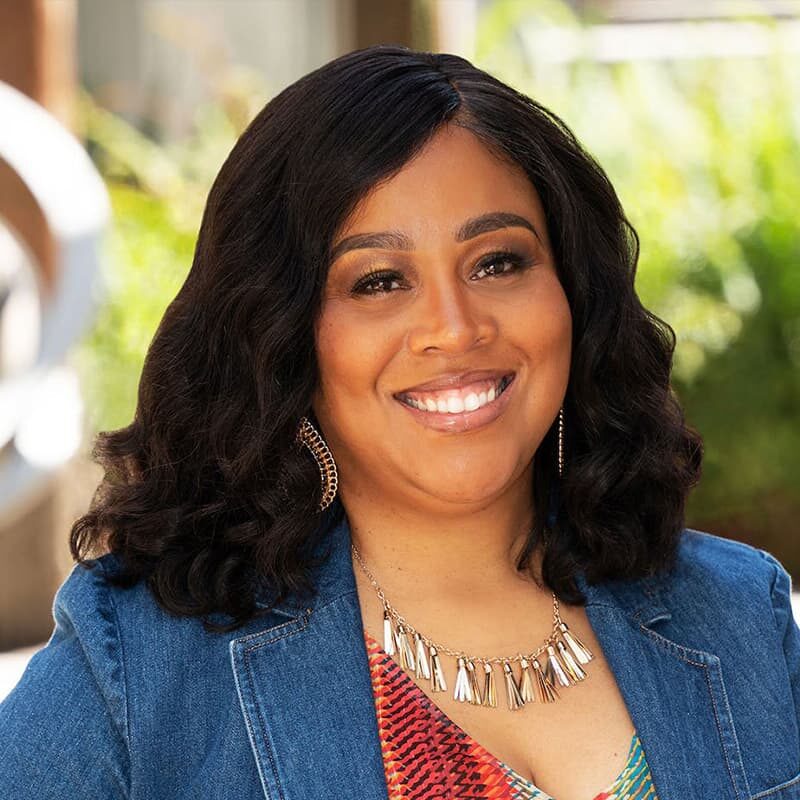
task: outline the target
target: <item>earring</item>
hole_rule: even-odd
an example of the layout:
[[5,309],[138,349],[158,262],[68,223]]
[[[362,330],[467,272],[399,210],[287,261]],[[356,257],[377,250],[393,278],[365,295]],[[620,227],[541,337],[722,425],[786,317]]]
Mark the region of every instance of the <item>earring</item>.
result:
[[338,487],[338,472],[333,456],[324,439],[305,415],[301,419],[297,430],[296,441],[306,446],[314,457],[319,468],[322,488],[322,498],[318,507],[319,512],[325,510],[331,503],[336,495]]
[[[551,531],[555,526],[557,517],[558,499],[558,482],[555,480],[551,480],[549,490],[549,503],[546,532]],[[558,418],[558,432],[557,461],[558,475],[560,479],[563,475],[564,458],[563,455],[564,443],[564,412],[562,406],[559,411]]]
[[559,477],[563,477],[563,466],[564,462],[563,455],[563,442],[564,420],[564,415],[563,406],[559,409],[558,420],[558,471]]

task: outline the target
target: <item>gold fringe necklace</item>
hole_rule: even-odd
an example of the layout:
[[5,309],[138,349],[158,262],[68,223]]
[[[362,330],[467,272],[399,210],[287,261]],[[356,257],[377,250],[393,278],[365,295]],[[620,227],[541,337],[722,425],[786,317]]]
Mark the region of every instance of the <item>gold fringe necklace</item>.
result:
[[[353,553],[382,601],[384,612],[383,648],[388,655],[395,657],[401,667],[417,679],[424,678],[431,681],[431,692],[447,691],[447,686],[439,654],[446,654],[457,658],[457,671],[453,695],[455,700],[488,707],[498,707],[493,664],[501,665],[509,710],[519,710],[524,704],[535,702],[538,696],[539,702],[552,702],[561,697],[556,686],[569,687],[585,679],[587,674],[579,665],[586,664],[594,658],[593,654],[568,627],[560,617],[558,599],[553,592],[553,629],[543,645],[530,654],[490,658],[476,657],[439,645],[420,633],[403,618],[391,605],[364,562],[355,544],[351,544]],[[481,688],[476,664],[483,664],[483,688]],[[512,666],[516,662],[520,662],[520,675],[517,679]],[[546,652],[543,667],[538,657]]]

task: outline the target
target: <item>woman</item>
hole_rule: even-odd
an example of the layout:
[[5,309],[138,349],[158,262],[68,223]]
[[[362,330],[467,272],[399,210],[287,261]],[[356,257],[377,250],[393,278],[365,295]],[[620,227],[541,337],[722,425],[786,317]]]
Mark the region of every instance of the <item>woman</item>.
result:
[[606,176],[555,115],[458,57],[381,45],[348,54],[309,74],[270,101],[238,141],[210,191],[192,269],[155,335],[143,370],[135,419],[126,429],[100,434],[95,453],[107,472],[89,512],[74,524],[71,541],[77,565],[57,594],[54,633],[0,709],[0,780],[14,798],[507,798],[800,799],[800,633],[791,615],[789,574],[769,552],[683,527],[685,500],[700,474],[701,440],[687,425],[668,382],[675,334],[641,305],[633,289],[638,241]]

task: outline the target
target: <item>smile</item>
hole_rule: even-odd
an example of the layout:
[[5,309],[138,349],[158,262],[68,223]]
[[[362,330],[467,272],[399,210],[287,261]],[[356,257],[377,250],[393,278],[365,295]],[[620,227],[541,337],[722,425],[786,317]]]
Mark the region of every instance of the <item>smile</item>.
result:
[[498,417],[506,407],[509,397],[509,388],[514,384],[515,372],[498,379],[479,381],[457,389],[419,392],[406,392],[395,395],[395,399],[420,423],[432,429],[455,432],[461,432],[484,426]]

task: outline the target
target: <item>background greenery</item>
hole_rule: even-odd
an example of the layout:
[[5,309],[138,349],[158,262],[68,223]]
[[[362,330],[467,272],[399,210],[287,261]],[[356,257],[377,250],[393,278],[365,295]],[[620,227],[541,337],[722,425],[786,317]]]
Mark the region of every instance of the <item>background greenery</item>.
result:
[[768,548],[800,572],[800,274],[800,57],[783,51],[774,24],[758,17],[742,18],[774,41],[775,51],[767,57],[597,63],[584,58],[564,65],[537,59],[529,31],[581,31],[581,23],[563,3],[496,0],[481,20],[476,62],[561,115],[606,169],[642,242],[636,287],[643,303],[672,325],[678,335],[673,382],[691,423],[703,434],[706,447],[703,480],[690,499],[687,524]]
[[[524,31],[565,25],[580,34],[581,24],[562,3],[497,0],[486,7],[480,22],[476,63],[544,104],[565,120],[606,169],[642,242],[636,289],[645,304],[674,327],[678,338],[673,381],[691,422],[706,439],[704,477],[689,501],[688,525],[769,548],[790,569],[800,573],[800,487],[800,223],[796,209],[800,195],[800,77],[797,54],[776,54],[763,58],[598,63],[585,59],[563,64],[537,60]],[[214,102],[198,109],[193,133],[182,141],[159,143],[97,106],[87,94],[80,103],[82,132],[111,192],[115,224],[106,244],[108,297],[91,332],[74,354],[87,388],[91,430],[118,428],[131,421],[143,356],[160,318],[188,271],[204,201],[214,175],[246,123],[269,98],[264,83],[233,64],[227,80],[215,80]]]

